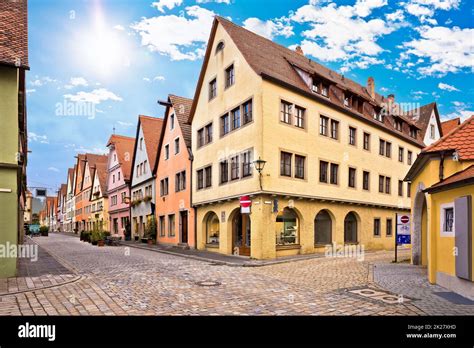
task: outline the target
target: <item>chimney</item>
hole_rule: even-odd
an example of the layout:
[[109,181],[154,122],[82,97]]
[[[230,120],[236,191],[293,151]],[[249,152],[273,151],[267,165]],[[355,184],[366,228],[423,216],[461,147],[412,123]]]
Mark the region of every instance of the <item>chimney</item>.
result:
[[387,97],[387,98],[389,101],[389,102],[393,104],[395,101],[395,95],[393,94],[389,94]]
[[304,56],[304,53],[301,47],[302,46],[297,46],[295,50],[296,52],[297,53],[303,56]]
[[375,84],[374,79],[373,77],[369,77],[367,83],[367,90],[372,99],[375,99]]

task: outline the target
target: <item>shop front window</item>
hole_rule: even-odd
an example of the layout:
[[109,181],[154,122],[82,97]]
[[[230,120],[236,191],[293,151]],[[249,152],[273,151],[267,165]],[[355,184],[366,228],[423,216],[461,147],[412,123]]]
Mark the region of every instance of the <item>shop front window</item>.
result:
[[215,213],[211,213],[208,217],[206,221],[206,225],[207,243],[210,244],[214,244],[218,245],[219,243],[219,235],[220,225],[219,220],[216,214]]
[[284,210],[277,215],[276,222],[276,231],[275,229],[276,237],[276,245],[297,245],[299,242],[299,220],[295,211],[289,208],[285,208]]

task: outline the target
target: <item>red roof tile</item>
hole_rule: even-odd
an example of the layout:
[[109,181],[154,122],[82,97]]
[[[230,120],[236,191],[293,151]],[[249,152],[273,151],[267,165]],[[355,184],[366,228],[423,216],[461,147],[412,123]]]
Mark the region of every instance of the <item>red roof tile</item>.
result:
[[445,121],[441,123],[442,130],[442,134],[445,135],[455,128],[460,125],[460,117]]
[[148,116],[140,115],[139,118],[139,122],[142,127],[148,157],[149,161],[150,168],[154,169],[157,160],[157,156],[159,144],[161,137],[162,128],[163,122],[163,118],[157,118]]
[[[93,168],[93,174],[92,174],[95,181],[95,175],[97,174],[101,191],[102,195],[103,196],[107,196],[106,188],[107,186],[107,161],[96,161]],[[91,194],[95,193],[91,191]],[[95,184],[94,181],[93,184]]]
[[122,172],[125,180],[128,181],[130,180],[132,162],[133,158],[133,154],[135,142],[135,138],[118,135],[113,134],[110,138],[107,144],[107,146],[113,145],[114,146],[118,156],[119,162],[121,166]]
[[444,136],[436,142],[422,150],[422,153],[428,153],[437,152],[445,150],[455,150],[458,152],[460,160],[474,160],[474,115]]
[[13,65],[29,69],[28,54],[28,34],[27,11],[27,0],[17,1],[12,1],[0,0],[0,64]]

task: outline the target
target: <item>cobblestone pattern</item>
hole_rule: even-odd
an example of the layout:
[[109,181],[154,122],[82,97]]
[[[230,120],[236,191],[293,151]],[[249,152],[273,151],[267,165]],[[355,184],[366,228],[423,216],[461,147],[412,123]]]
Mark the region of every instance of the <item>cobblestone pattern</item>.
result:
[[[392,259],[392,253],[380,252],[367,254],[364,262],[359,262],[354,259],[331,259],[321,258],[255,268],[220,265],[140,249],[121,247],[97,247],[68,236],[51,235],[47,238],[41,238],[36,241],[83,276],[79,281],[47,289],[0,297],[0,314],[73,315],[83,314],[98,315],[417,315],[425,313],[413,304],[398,304],[392,305],[351,296],[343,289],[361,286],[375,286],[370,279],[370,262],[385,263]],[[215,281],[221,285],[204,287],[197,284],[203,281]]]

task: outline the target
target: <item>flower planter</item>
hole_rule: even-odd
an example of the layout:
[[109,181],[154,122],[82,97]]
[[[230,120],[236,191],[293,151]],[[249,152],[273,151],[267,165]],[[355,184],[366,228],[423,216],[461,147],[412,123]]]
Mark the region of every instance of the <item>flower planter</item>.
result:
[[99,247],[103,247],[105,245],[105,241],[103,240],[99,240],[97,243],[97,244]]
[[147,244],[149,245],[153,245],[153,240],[152,239],[148,239]]

